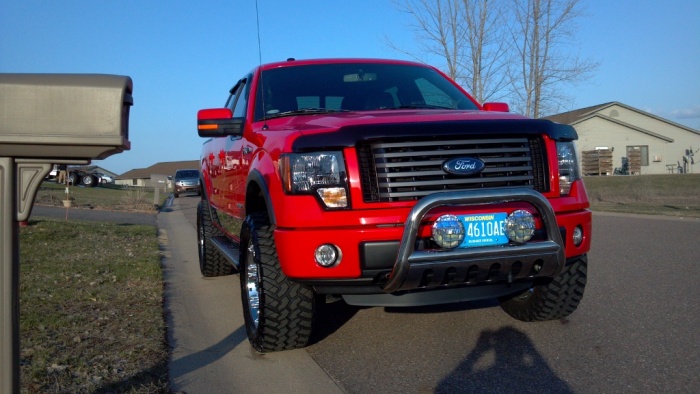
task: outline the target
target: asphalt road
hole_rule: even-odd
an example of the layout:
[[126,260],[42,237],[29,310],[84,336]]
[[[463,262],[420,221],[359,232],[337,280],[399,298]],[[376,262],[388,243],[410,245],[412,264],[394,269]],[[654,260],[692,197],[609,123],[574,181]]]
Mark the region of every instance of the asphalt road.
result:
[[171,372],[175,380],[174,389],[190,392],[279,392],[274,387],[284,386],[284,392],[320,392],[372,393],[539,392],[582,393],[619,392],[697,392],[700,385],[700,287],[696,284],[700,273],[700,220],[594,213],[593,246],[589,258],[589,276],[585,296],[578,310],[567,319],[540,323],[524,323],[511,319],[493,302],[466,303],[424,308],[354,308],[341,303],[322,306],[319,321],[319,335],[308,349],[260,356],[250,349],[243,331],[237,275],[204,280],[198,273],[195,243],[195,208],[199,197],[177,198],[171,209],[158,215],[158,227],[167,230],[166,287],[171,329],[178,334],[172,337],[173,353]]
[[[324,306],[320,323],[321,335],[306,351],[346,393],[559,392],[564,393],[639,392],[697,392],[700,387],[700,288],[700,220],[595,213],[592,251],[589,255],[589,277],[584,299],[576,312],[566,319],[540,323],[523,323],[510,318],[493,302],[464,303],[430,308],[352,308],[341,303]],[[196,203],[197,199],[181,199],[177,202],[191,224],[195,223],[194,209],[186,207]],[[239,295],[231,289],[230,302],[240,303]]]

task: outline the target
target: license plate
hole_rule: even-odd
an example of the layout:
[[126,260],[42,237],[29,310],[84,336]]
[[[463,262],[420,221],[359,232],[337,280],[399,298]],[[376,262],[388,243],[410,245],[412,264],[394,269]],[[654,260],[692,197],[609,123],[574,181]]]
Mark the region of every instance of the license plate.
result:
[[490,213],[488,214],[483,214],[461,215],[457,217],[462,221],[465,231],[465,239],[459,247],[476,247],[498,245],[507,244],[509,241],[504,229],[507,213]]

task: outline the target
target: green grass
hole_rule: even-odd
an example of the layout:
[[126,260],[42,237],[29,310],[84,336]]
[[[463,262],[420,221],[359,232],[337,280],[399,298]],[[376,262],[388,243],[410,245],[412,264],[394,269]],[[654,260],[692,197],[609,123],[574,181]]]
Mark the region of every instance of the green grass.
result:
[[585,177],[584,181],[593,211],[600,211],[692,217],[700,217],[700,174],[669,175],[615,176],[593,176]]
[[20,234],[20,312],[21,362],[21,391],[26,393],[159,392],[168,392],[167,368],[168,350],[163,312],[163,284],[156,228],[150,226],[44,220],[32,220],[29,227],[22,228]]

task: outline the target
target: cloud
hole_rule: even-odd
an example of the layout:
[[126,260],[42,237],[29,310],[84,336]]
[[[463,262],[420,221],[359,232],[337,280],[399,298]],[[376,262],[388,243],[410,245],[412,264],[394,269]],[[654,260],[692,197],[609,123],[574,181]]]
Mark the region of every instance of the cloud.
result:
[[671,115],[676,118],[681,119],[687,119],[700,118],[700,105],[696,105],[696,106],[688,108],[680,109],[676,109],[671,111]]

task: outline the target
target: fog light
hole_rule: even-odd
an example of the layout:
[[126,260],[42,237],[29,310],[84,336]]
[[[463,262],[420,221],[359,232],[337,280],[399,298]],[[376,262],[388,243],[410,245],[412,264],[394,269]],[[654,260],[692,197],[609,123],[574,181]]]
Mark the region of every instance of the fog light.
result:
[[530,240],[534,234],[535,228],[535,223],[533,215],[529,212],[524,210],[517,210],[513,212],[506,218],[505,227],[507,237],[512,241],[518,243],[524,243]]
[[464,240],[465,232],[462,222],[454,215],[441,215],[435,222],[432,227],[432,236],[434,241],[442,248],[450,249],[458,246]]
[[583,232],[583,228],[582,230],[581,226],[576,226],[573,233],[572,239],[575,246],[580,246],[580,245],[583,241],[584,237]]
[[342,255],[340,249],[333,245],[329,244],[325,244],[318,247],[315,252],[315,259],[316,263],[323,267],[330,267],[335,265],[339,263],[342,258]]

